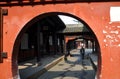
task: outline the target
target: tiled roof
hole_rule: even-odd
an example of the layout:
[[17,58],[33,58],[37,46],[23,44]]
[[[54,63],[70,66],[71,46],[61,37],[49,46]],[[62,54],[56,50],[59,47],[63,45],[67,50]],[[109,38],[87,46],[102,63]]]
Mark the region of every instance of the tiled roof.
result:
[[86,27],[81,24],[70,24],[66,25],[66,28],[61,32],[66,33],[81,32],[89,32],[89,31]]

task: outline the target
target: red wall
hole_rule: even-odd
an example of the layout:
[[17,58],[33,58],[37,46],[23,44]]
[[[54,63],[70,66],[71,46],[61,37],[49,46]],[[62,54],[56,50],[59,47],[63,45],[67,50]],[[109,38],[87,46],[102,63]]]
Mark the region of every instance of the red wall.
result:
[[[120,2],[101,2],[95,3],[95,2],[93,3],[87,3],[61,4],[51,4],[45,5],[27,6],[20,6],[8,7],[4,7],[2,8],[8,9],[8,16],[4,16],[4,21],[3,26],[4,24],[4,34],[3,41],[4,47],[3,45],[3,50],[8,53],[8,58],[6,59],[4,59],[3,63],[0,63],[0,78],[3,79],[10,79],[14,77],[15,79],[17,76],[17,66],[16,61],[13,61],[12,60],[13,47],[16,39],[19,33],[24,26],[26,24],[35,17],[39,15],[43,14],[47,12],[61,12],[71,14],[78,17],[88,24],[95,34],[96,35],[100,45],[101,53],[101,66],[99,75],[100,79],[119,79],[120,77],[120,67],[119,69],[120,63],[120,35],[120,26],[119,28],[120,22],[110,22],[110,7],[113,6],[119,6],[120,4]],[[112,33],[110,32],[113,31],[118,31],[118,34]],[[107,33],[104,33],[104,31],[107,31]],[[114,40],[116,39],[117,41]],[[17,53],[16,51],[15,53]],[[13,64],[11,63],[13,62]],[[110,38],[111,37],[113,38]]]

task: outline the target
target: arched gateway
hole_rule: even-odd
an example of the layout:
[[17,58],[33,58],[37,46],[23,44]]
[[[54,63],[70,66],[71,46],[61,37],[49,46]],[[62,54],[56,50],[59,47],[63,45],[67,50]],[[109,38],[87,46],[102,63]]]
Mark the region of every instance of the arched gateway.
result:
[[[101,54],[100,52],[101,60],[101,64],[99,61],[99,67],[98,78],[101,79],[116,79],[120,78],[119,74],[120,70],[119,68],[118,68],[120,64],[119,61],[120,57],[119,56],[120,46],[119,44],[120,40],[119,31],[120,33],[119,26],[120,22],[111,22],[110,19],[110,8],[113,6],[119,6],[120,2],[97,2],[89,3],[87,2],[83,3],[68,3],[54,4],[40,5],[36,5],[30,6],[32,5],[14,6],[5,6],[1,8],[6,9],[8,9],[8,15],[3,17],[3,51],[6,52],[7,52],[7,58],[2,60],[4,61],[1,63],[0,64],[0,70],[1,78],[4,79],[15,79],[18,77],[17,62],[17,47],[16,43],[20,44],[19,43],[19,40],[16,39],[21,37],[20,36],[21,32],[25,30],[22,29],[26,29],[29,28],[25,26],[29,26],[33,23],[37,21],[41,18],[44,17],[43,15],[47,13],[55,12],[56,13],[64,13],[68,15],[72,16],[82,21],[88,25],[94,33],[95,34],[100,46]],[[117,31],[117,35],[116,32],[113,31]],[[116,39],[117,41],[114,40]]]

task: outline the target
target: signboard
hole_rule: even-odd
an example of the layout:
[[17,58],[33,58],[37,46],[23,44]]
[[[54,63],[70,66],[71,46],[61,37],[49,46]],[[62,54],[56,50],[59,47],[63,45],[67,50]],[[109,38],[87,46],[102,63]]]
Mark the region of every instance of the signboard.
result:
[[112,22],[116,22],[120,21],[120,6],[116,6],[118,7],[110,7],[110,21]]

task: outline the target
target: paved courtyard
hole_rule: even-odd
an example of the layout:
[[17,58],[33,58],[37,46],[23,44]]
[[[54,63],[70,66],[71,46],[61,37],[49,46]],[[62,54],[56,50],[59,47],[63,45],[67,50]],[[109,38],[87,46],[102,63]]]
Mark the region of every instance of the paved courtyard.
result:
[[63,60],[61,61],[56,65],[50,69],[45,73],[38,78],[39,79],[95,79],[95,72],[93,68],[89,58],[87,58],[87,56],[90,52],[91,54],[91,50],[86,50],[86,56],[84,60],[81,59],[81,56],[78,49],[73,50],[71,52],[72,56],[70,58],[70,55],[67,59],[67,61]]

